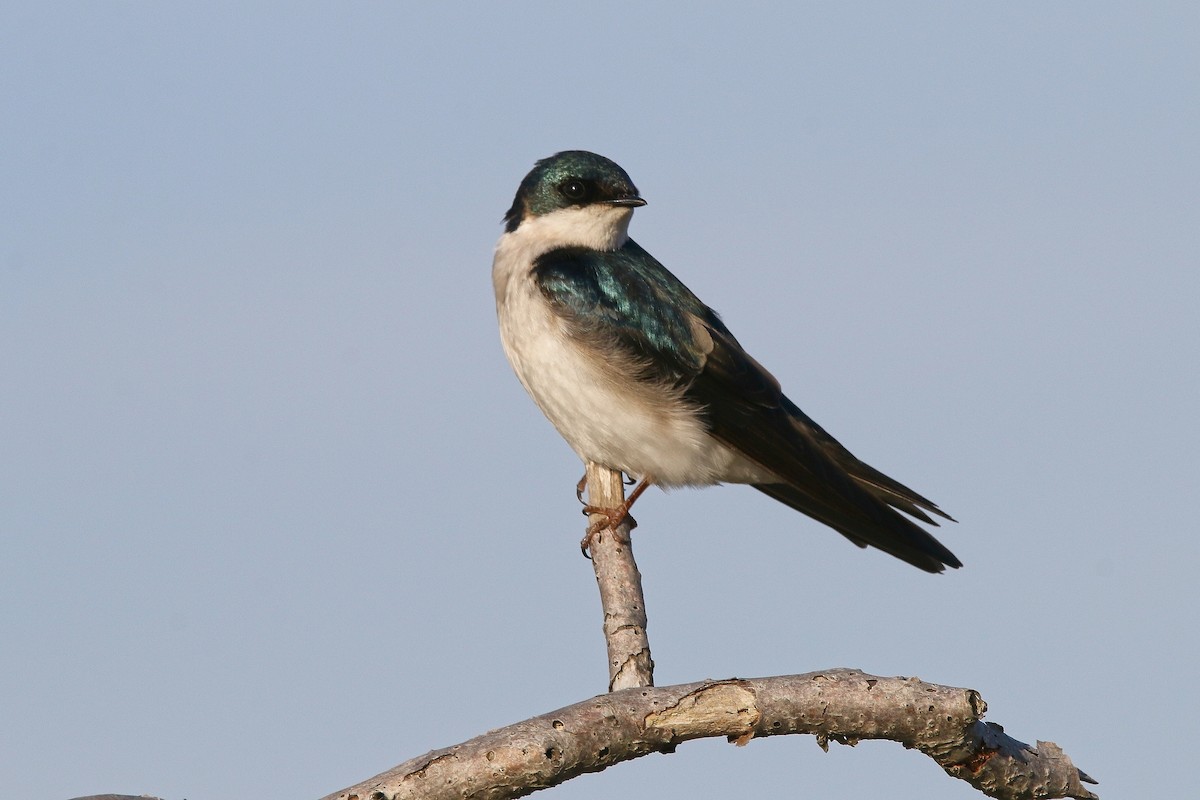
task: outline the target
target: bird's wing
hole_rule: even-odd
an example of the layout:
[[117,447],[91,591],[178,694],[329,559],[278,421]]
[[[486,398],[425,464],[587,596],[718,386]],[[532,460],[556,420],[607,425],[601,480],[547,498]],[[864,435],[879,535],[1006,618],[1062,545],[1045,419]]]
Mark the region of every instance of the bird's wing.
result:
[[716,316],[676,278],[630,239],[618,251],[602,252],[586,248],[560,248],[536,258],[531,274],[553,309],[568,322],[570,333],[582,342],[604,353],[618,352],[642,365],[637,378],[684,385],[703,369],[707,353],[703,324],[706,314]]
[[[758,490],[834,528],[860,547],[871,545],[929,572],[942,572],[945,564],[956,568],[962,563],[927,531],[896,510],[903,511],[920,520],[936,525],[926,511],[948,518],[934,503],[860,461],[779,391],[773,395],[764,389],[775,381],[728,335],[713,329],[714,346],[685,396],[709,410],[707,419],[712,435],[778,475],[781,482],[755,485]],[[737,388],[749,385],[758,390],[749,397],[738,395]],[[746,376],[756,371],[765,377],[755,382]]]
[[638,367],[629,378],[676,386],[700,411],[713,436],[778,476],[781,482],[755,485],[762,492],[834,528],[859,546],[871,545],[928,571],[937,572],[962,563],[930,534],[895,509],[935,525],[927,512],[950,518],[932,502],[857,459],[785,396],[777,380],[745,351],[713,310],[704,305],[684,284],[631,240],[614,253],[581,248],[559,249],[537,259],[532,274],[554,309],[568,322],[572,334],[601,352],[620,352]]

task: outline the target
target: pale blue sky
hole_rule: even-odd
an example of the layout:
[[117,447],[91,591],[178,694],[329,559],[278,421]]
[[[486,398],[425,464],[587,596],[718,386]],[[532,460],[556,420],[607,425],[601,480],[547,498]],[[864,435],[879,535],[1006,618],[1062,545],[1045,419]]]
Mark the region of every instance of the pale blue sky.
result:
[[[489,270],[500,218],[532,161],[564,148],[591,148],[623,164],[651,204],[635,213],[631,234],[703,297],[803,408],[864,459],[934,499],[959,520],[939,536],[967,566],[939,578],[868,551],[743,487],[647,494],[639,504],[637,543],[659,683],[802,672],[841,665],[978,689],[1012,736],[1055,741],[1100,783],[1101,797],[1187,796],[1194,695],[1187,691],[1199,656],[1196,523],[1200,262],[1200,13],[1194,3],[739,4],[736,11],[701,11],[690,4],[606,3],[587,13],[562,5],[7,3],[0,16],[0,796],[57,800],[95,792],[152,793],[171,800],[318,797],[427,750],[603,692],[607,673],[594,580],[577,547],[583,524],[572,490],[581,467],[513,378],[497,342]],[[811,738],[782,737],[739,748],[707,741],[571,782],[547,795],[560,798],[764,796],[971,798],[977,793],[894,743],[820,751]]]

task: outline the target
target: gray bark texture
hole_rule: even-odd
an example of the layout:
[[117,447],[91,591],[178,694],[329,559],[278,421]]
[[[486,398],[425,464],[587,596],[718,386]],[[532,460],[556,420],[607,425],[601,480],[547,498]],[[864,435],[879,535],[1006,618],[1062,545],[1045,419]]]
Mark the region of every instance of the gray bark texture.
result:
[[1000,726],[980,720],[987,706],[976,691],[935,685],[912,678],[871,676],[856,670],[837,669],[800,675],[704,682],[657,688],[647,687],[620,690],[490,732],[453,747],[432,751],[350,788],[328,795],[324,800],[444,800],[467,798],[515,798],[651,753],[669,753],[686,740],[720,736],[742,746],[759,737],[787,734],[813,734],[824,748],[831,741],[852,745],[863,739],[888,739],[932,757],[949,775],[964,780],[988,796],[1006,800],[1065,797],[1096,800],[1083,784],[1092,782],[1054,743],[1040,742],[1034,747],[1008,737]]
[[[830,741],[852,745],[863,739],[888,739],[932,757],[950,775],[968,782],[988,796],[1008,800],[1063,797],[1098,800],[1083,784],[1094,782],[1051,742],[1039,742],[1035,748],[1005,735],[1001,726],[981,721],[987,706],[976,691],[925,683],[915,678],[883,678],[848,669],[749,680],[735,679],[653,688],[653,668],[646,631],[647,620],[640,576],[632,555],[631,524],[627,519],[615,531],[609,526],[588,540],[601,597],[610,676],[608,694],[490,732],[453,747],[433,751],[322,800],[514,799],[649,753],[668,753],[690,739],[721,736],[740,746],[763,736],[811,733],[826,750]],[[596,508],[618,509],[624,498],[621,473],[587,464],[588,503]]]
[[[593,540],[590,551],[599,590],[604,617],[603,630],[607,646],[609,666],[609,691],[653,685],[653,666],[647,634],[647,619],[640,574],[633,556],[631,542],[631,525],[628,519],[614,531],[611,527],[603,529]],[[587,467],[588,503],[603,508],[617,508],[625,500],[621,474],[589,463]],[[604,518],[594,514],[589,521],[595,523]]]
[[[976,691],[937,685],[906,677],[879,677],[843,668],[790,676],[710,681],[655,688],[640,575],[632,554],[630,519],[587,538],[602,602],[609,667],[609,693],[417,757],[356,785],[326,796],[323,800],[447,800],[516,798],[651,753],[672,753],[682,742],[705,737],[724,737],[739,747],[761,737],[790,734],[812,734],[824,750],[833,742],[852,745],[863,739],[886,739],[928,755],[951,776],[966,781],[986,795],[1003,800],[1046,798],[1099,799],[1083,786],[1093,782],[1053,743],[1026,744],[1007,736],[999,725],[981,721],[987,706]],[[601,509],[619,509],[624,498],[621,474],[588,464],[588,504]],[[77,800],[125,800],[126,796],[107,795]],[[598,513],[590,521],[606,519]]]

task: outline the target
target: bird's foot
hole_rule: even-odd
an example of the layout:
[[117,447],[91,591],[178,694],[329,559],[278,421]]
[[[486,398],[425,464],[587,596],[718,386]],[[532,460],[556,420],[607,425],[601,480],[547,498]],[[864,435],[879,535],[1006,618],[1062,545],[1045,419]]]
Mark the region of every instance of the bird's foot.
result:
[[589,505],[584,506],[583,511],[585,515],[598,515],[602,518],[591,523],[580,543],[581,551],[585,558],[591,558],[589,551],[602,531],[610,529],[619,543],[629,545],[629,540],[621,537],[618,530],[620,525],[628,523],[629,531],[637,527],[637,522],[629,513],[630,502],[626,501],[616,508],[602,508]]

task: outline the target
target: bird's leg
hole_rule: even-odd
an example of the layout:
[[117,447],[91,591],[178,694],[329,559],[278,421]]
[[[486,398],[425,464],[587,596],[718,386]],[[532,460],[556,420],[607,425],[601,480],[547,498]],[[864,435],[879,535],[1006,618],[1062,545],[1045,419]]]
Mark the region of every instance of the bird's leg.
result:
[[[584,515],[598,514],[604,518],[590,524],[584,537],[581,542],[581,550],[586,557],[596,537],[602,530],[611,529],[615,536],[619,525],[628,521],[630,530],[637,526],[637,522],[629,513],[632,506],[641,495],[652,483],[650,477],[644,477],[621,505],[616,508],[602,508],[585,504],[583,510]],[[581,497],[582,489],[578,493]]]
[[[586,506],[588,504],[584,501],[583,496],[587,483],[587,474],[585,470],[584,474],[577,483],[576,490],[577,501]],[[622,475],[622,483],[627,486],[634,485],[637,481],[632,477]],[[585,511],[584,513],[590,513]]]

